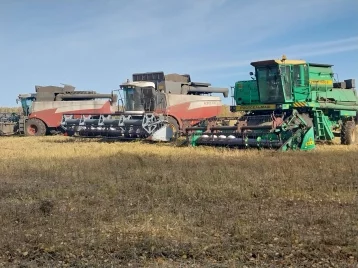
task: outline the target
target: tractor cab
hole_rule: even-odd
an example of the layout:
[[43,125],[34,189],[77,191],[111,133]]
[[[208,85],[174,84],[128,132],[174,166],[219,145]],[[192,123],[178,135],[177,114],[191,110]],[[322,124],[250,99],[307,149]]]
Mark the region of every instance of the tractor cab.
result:
[[22,107],[24,117],[25,116],[29,116],[32,110],[32,105],[34,101],[35,99],[36,101],[36,94],[30,93],[26,94],[20,94],[18,95],[18,99],[16,100],[17,104],[20,100]]
[[165,96],[162,92],[157,92],[155,88],[155,84],[153,82],[143,81],[129,82],[121,84],[120,87],[124,94],[122,102],[123,102],[124,110],[127,111],[148,112],[152,112],[161,107],[165,107]]

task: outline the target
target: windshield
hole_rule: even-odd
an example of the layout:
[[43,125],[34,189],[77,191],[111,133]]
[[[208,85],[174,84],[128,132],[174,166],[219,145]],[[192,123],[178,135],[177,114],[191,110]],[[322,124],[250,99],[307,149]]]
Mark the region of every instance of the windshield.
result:
[[27,116],[31,113],[31,111],[33,100],[32,98],[20,98],[21,103],[23,111],[23,113],[26,117]]
[[263,67],[258,67],[257,70],[260,98],[263,103],[279,103],[284,102],[284,97],[280,77],[277,66],[267,66]]
[[123,88],[125,95],[125,110],[128,111],[153,111],[155,106],[155,100],[153,90],[153,88],[149,87],[142,88],[138,87],[125,87]]
[[141,95],[140,88],[134,87],[135,88],[127,87],[123,89],[125,96],[125,110],[128,111],[141,111],[143,110],[143,106],[141,104]]

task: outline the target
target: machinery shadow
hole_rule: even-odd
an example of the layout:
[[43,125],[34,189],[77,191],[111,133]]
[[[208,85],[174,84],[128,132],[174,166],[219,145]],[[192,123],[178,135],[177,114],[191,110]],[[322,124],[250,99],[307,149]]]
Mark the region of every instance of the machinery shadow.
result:
[[172,147],[180,147],[187,146],[186,139],[184,138],[179,138],[175,140],[169,142],[159,141],[155,141],[138,139],[132,140],[134,139],[118,139],[108,138],[80,137],[67,137],[63,136],[61,137],[65,137],[61,139],[57,139],[53,140],[47,139],[39,140],[43,143],[53,143],[57,144],[74,143],[106,143],[110,144],[117,143],[130,143],[145,144],[149,144],[157,146]]
[[[61,139],[40,139],[40,143],[66,144],[102,143],[109,144],[119,144],[117,143],[126,144],[134,144],[153,145],[153,148],[162,148],[175,147],[180,148],[191,147],[191,146],[184,137],[181,137],[169,142],[154,141],[148,140],[142,140],[140,139],[134,140],[116,139],[95,137],[69,137],[61,136]],[[197,148],[208,149],[215,149],[219,151],[223,150],[228,151],[256,152],[260,151],[263,152],[278,153],[282,152],[273,148],[258,148],[254,147],[245,149],[239,149],[235,147],[225,146],[208,146],[202,145]],[[328,149],[337,152],[337,146],[342,146],[338,137],[332,141],[316,141],[316,148],[311,151],[318,151],[322,152],[323,147],[325,152]]]

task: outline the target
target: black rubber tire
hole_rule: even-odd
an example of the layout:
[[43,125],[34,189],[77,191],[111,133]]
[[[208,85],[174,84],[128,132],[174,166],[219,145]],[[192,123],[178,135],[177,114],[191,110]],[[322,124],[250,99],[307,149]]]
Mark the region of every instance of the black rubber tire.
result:
[[45,136],[47,131],[47,130],[46,126],[43,121],[40,120],[35,118],[33,118],[28,120],[27,120],[25,124],[25,129],[24,131],[26,136]]
[[345,145],[349,145],[356,144],[357,140],[356,135],[356,125],[354,121],[345,121],[342,126],[341,131],[341,144]]
[[171,139],[177,139],[179,137],[180,131],[179,133],[180,129],[180,128],[178,123],[176,119],[172,117],[169,116],[168,119],[169,124],[173,131],[173,138]]

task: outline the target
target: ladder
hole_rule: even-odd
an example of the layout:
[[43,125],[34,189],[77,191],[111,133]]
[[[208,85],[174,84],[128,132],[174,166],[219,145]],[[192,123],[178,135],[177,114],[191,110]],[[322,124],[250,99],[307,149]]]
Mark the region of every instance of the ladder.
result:
[[329,121],[322,111],[323,110],[317,110],[315,111],[314,112],[314,117],[315,131],[317,134],[317,139],[322,140],[330,140],[334,139],[334,135],[330,127],[330,123]]
[[25,123],[27,119],[27,117],[25,116],[20,116],[19,120],[18,122],[19,126],[18,130],[20,135],[23,135],[25,132]]

